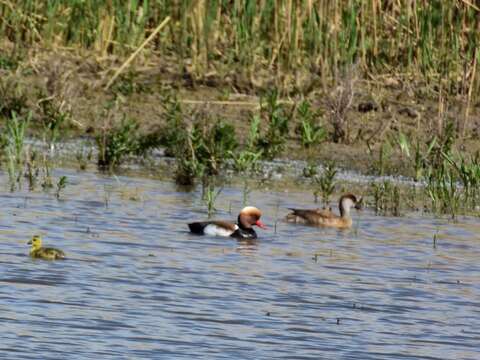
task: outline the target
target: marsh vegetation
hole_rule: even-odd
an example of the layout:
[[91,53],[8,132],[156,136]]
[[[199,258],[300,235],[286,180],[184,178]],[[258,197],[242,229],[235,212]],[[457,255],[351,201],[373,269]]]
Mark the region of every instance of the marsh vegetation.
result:
[[[81,148],[74,153],[78,168],[85,169],[93,159],[103,171],[117,172],[132,159],[146,158],[159,147],[174,159],[174,171],[169,172],[178,184],[210,189],[211,177],[221,177],[232,171],[250,187],[248,178],[262,177],[262,163],[280,158],[306,161],[303,173],[316,201],[328,203],[333,192],[342,190],[334,175],[342,168],[380,176],[403,175],[419,183],[416,196],[388,181],[375,182],[367,189],[377,212],[398,215],[410,209],[422,209],[442,214],[478,213],[480,130],[478,99],[480,84],[477,68],[479,27],[476,7],[471,3],[415,2],[402,6],[390,2],[341,0],[324,2],[250,1],[228,5],[215,2],[165,2],[163,6],[148,2],[79,3],[67,2],[52,4],[29,0],[10,6],[8,2],[0,4],[0,73],[0,113],[3,131],[1,139],[2,161],[10,177],[11,190],[21,187],[26,177],[30,188],[56,189],[58,197],[68,182],[52,179],[56,143],[83,135],[95,141],[97,151]],[[24,144],[25,137],[42,140],[49,151],[35,150]]]

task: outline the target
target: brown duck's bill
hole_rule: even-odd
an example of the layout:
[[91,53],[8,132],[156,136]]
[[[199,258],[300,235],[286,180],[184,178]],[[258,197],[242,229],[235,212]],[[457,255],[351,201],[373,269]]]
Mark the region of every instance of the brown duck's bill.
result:
[[363,208],[363,198],[360,198],[359,202],[358,200],[357,203],[355,205],[355,209],[358,210],[362,210]]
[[259,220],[258,219],[255,223],[255,225],[263,229],[267,229],[266,225]]

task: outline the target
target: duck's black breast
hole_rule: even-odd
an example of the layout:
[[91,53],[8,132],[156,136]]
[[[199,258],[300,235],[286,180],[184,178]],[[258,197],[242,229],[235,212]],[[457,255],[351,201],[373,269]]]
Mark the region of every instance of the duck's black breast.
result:
[[257,237],[256,231],[251,228],[249,229],[245,229],[239,228],[235,230],[230,236],[239,239],[256,239]]

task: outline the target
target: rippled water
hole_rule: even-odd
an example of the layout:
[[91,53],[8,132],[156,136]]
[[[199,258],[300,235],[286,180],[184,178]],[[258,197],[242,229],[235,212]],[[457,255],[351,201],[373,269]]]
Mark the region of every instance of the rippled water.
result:
[[[368,210],[355,214],[355,229],[348,231],[315,228],[278,222],[275,233],[275,219],[286,214],[286,206],[311,206],[312,194],[297,192],[273,192],[263,189],[250,193],[251,203],[262,209],[269,231],[259,230],[259,241],[254,244],[242,244],[232,239],[193,236],[187,232],[186,222],[206,217],[199,193],[178,192],[174,184],[141,178],[113,178],[95,174],[64,171],[70,181],[61,200],[41,192],[0,193],[2,208],[0,216],[0,319],[2,326],[0,357],[15,359],[83,359],[96,357],[118,359],[199,359],[281,359],[480,359],[480,225],[478,219],[461,219],[457,224],[415,215],[398,218],[377,217]],[[26,242],[35,233],[43,234],[45,244],[63,249],[69,257],[66,261],[49,262],[29,259]],[[241,207],[242,188],[225,188],[219,197],[217,218],[234,218]],[[431,245],[435,232],[439,234],[436,249]],[[6,177],[1,175],[0,184],[6,189]]]

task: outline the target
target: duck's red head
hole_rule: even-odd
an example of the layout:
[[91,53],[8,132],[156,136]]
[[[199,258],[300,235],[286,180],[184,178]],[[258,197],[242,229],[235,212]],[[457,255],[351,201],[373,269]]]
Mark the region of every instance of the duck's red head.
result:
[[238,221],[239,225],[240,226],[247,229],[252,227],[254,225],[266,230],[266,226],[260,221],[261,213],[261,212],[258,208],[250,206],[246,206],[248,207],[243,208],[240,213],[238,217]]

